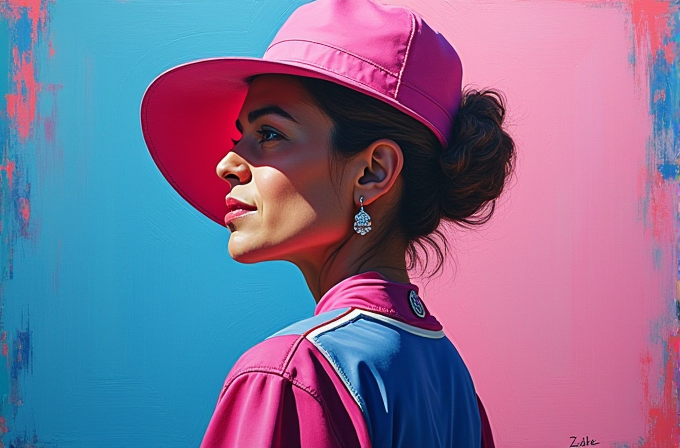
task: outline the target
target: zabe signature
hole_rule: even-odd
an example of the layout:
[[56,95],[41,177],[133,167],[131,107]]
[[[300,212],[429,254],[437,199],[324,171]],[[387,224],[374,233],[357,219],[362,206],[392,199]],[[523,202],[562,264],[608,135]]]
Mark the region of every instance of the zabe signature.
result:
[[601,442],[597,442],[595,438],[591,439],[587,436],[581,438],[581,439],[578,443],[577,441],[578,437],[574,436],[570,436],[571,440],[571,442],[569,446],[569,448],[576,448],[592,446],[601,444],[599,443]]

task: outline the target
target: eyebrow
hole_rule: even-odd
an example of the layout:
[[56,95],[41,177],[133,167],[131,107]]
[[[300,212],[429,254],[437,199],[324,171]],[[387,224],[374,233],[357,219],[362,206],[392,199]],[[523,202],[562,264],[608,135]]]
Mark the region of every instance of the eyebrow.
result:
[[[259,118],[265,115],[274,114],[272,115],[277,115],[292,121],[298,123],[290,114],[278,106],[272,105],[257,109],[248,113],[248,122],[252,123]],[[238,131],[243,133],[243,127],[239,119],[237,119],[235,124]]]

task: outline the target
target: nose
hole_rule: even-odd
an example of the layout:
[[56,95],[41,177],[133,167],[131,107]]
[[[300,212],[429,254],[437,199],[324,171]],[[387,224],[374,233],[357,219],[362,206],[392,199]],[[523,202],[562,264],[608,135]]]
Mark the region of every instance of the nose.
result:
[[229,182],[232,188],[237,185],[248,183],[251,179],[251,171],[247,161],[236,152],[232,150],[228,152],[224,158],[219,162],[216,168],[216,172],[219,177]]

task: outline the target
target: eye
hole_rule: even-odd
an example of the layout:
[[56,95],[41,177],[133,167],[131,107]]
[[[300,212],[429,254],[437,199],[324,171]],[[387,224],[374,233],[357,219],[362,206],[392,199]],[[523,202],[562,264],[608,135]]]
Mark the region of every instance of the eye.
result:
[[265,143],[271,141],[275,141],[285,139],[285,137],[280,133],[274,130],[267,128],[263,128],[257,132],[261,137],[259,143]]

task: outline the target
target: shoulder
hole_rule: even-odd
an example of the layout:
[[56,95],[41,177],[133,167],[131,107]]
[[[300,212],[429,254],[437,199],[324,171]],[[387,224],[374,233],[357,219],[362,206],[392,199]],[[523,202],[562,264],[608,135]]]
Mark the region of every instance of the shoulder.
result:
[[314,360],[319,358],[320,354],[306,341],[306,336],[317,328],[324,327],[348,313],[350,309],[342,309],[326,312],[297,322],[279,331],[251,348],[242,355],[232,368],[225,382],[225,389],[240,376],[251,373],[261,373],[279,376],[298,384],[303,378],[310,376],[307,370],[313,367]]
[[[206,435],[204,446],[280,446],[267,438],[275,434],[278,441],[297,440],[299,446],[322,447],[338,447],[370,446],[360,411],[325,358],[306,338],[308,332],[333,320],[346,311],[339,312],[321,315],[298,322],[275,334],[253,347],[241,356],[228,375]],[[245,432],[238,428],[249,428]]]

